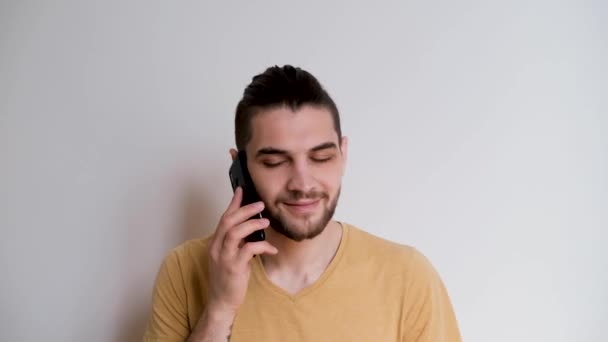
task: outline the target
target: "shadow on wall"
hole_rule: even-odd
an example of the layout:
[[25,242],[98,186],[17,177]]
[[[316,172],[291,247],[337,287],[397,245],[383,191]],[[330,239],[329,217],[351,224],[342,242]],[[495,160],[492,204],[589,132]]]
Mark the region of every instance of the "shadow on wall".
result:
[[[208,236],[214,231],[219,216],[215,213],[212,192],[206,190],[201,186],[191,183],[183,187],[179,196],[180,202],[177,208],[178,216],[177,227],[168,227],[167,231],[178,231],[182,233],[177,235],[178,241],[160,242],[164,246],[176,246],[186,240]],[[127,342],[142,341],[143,335],[150,313],[151,297],[153,282],[148,281],[149,273],[142,276],[130,278],[136,280],[128,284],[127,296],[124,300],[133,305],[127,305],[129,312],[124,315],[126,319],[121,322],[120,333],[114,342]],[[146,263],[143,259],[138,262],[129,262],[133,265],[141,265]],[[160,264],[150,265],[157,271]],[[137,270],[129,267],[130,272],[137,272]],[[146,284],[146,288],[142,288],[141,284]]]

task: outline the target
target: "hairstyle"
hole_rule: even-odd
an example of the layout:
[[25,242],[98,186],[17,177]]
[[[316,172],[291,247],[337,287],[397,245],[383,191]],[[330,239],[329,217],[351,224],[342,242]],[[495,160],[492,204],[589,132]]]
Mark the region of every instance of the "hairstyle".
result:
[[271,109],[283,106],[288,106],[294,111],[298,110],[302,105],[310,105],[323,107],[329,110],[333,119],[334,127],[339,139],[342,137],[339,114],[337,107],[333,100],[317,79],[310,73],[300,68],[287,65],[282,67],[276,66],[267,68],[264,72],[253,77],[251,82],[245,89],[242,98],[237,105],[235,119],[235,137],[237,149],[242,152],[252,136],[251,120],[260,110]]

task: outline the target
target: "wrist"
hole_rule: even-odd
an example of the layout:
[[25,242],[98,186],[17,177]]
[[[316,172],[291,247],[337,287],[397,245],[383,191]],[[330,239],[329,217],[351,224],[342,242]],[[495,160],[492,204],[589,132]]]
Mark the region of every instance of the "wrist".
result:
[[236,313],[222,308],[218,308],[211,306],[207,306],[200,318],[194,330],[188,340],[190,342],[208,342],[225,341],[227,337],[229,337],[231,332],[232,326]]
[[226,324],[231,325],[236,315],[236,311],[220,307],[209,305],[205,311],[206,317],[209,321],[218,324],[222,324],[222,323]]

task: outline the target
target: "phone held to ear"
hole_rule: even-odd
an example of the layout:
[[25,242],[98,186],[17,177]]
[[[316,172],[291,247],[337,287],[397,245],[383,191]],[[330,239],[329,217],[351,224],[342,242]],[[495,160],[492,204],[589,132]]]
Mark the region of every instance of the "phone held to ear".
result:
[[[239,151],[237,156],[234,160],[229,170],[229,175],[234,192],[239,185],[242,189],[242,200],[241,207],[261,200],[255,188],[247,168],[247,159],[244,151]],[[263,229],[254,232],[245,238],[245,242],[253,242],[265,240],[265,234]],[[250,218],[261,218],[262,214],[258,214],[258,217],[254,216]]]

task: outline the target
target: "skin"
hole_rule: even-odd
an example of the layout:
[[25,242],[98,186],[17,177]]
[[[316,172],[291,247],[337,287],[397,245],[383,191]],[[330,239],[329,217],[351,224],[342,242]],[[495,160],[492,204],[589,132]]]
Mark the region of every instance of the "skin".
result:
[[[260,256],[269,280],[289,293],[295,293],[308,286],[318,279],[332,259],[339,245],[342,233],[340,224],[331,219],[339,194],[346,163],[348,142],[346,137],[338,137],[329,111],[323,107],[303,106],[295,112],[286,106],[264,110],[256,114],[251,122],[252,136],[246,147],[248,159],[248,168],[262,202],[240,207],[242,196],[241,190],[237,189],[228,207],[222,216],[209,245],[209,274],[214,274],[209,283],[209,303],[188,341],[229,341],[230,328],[239,306],[243,303],[251,270],[250,263],[254,255]],[[257,229],[267,228],[272,221],[273,226],[266,230],[266,241],[243,244],[241,240]],[[247,219],[264,210],[270,219]],[[230,149],[231,158],[236,158],[236,150]]]

